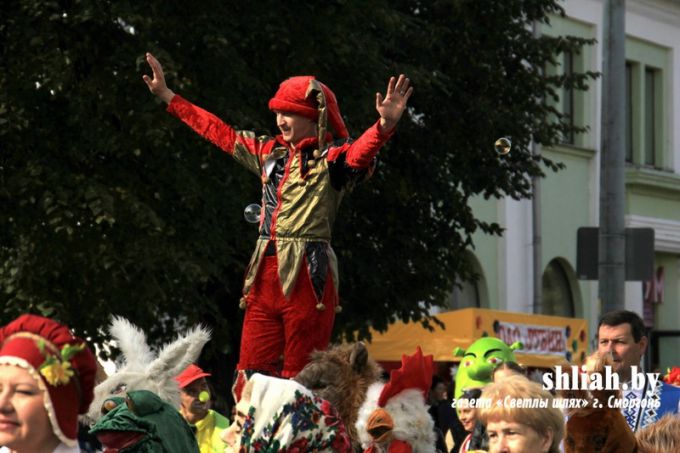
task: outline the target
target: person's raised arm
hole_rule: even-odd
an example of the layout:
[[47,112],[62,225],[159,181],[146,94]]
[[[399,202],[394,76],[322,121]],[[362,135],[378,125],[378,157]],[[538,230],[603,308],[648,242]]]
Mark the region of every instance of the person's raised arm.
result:
[[353,143],[343,148],[338,148],[336,153],[346,152],[346,163],[351,167],[357,169],[364,169],[369,167],[380,149],[392,134],[403,113],[406,108],[408,100],[413,92],[409,79],[402,74],[397,78],[393,76],[389,79],[385,96],[380,93],[376,93],[376,109],[380,116],[379,121],[366,131]]
[[379,126],[381,134],[386,134],[392,131],[400,119],[406,107],[408,101],[413,91],[413,87],[410,87],[410,80],[402,74],[398,78],[392,77],[389,80],[386,94],[384,98],[381,93],[376,93],[376,109],[380,116],[380,121]]
[[168,105],[167,111],[179,119],[203,137],[234,157],[238,162],[256,174],[260,175],[260,167],[259,154],[264,141],[256,137],[254,133],[245,131],[238,132],[215,115],[189,102],[180,95],[176,95],[166,84],[162,67],[160,63],[152,54],[147,52],[146,59],[153,72],[153,78],[143,74],[143,79],[150,91]]
[[147,75],[143,75],[143,79],[152,94],[153,94],[159,98],[167,104],[170,103],[175,94],[172,90],[168,88],[166,84],[162,67],[160,63],[151,53],[147,52],[146,55],[146,59],[152,70],[153,78],[151,78]]

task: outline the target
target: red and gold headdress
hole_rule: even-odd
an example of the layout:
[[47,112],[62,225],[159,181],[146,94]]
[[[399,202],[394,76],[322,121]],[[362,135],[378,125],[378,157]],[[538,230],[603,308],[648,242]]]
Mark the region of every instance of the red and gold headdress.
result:
[[323,147],[328,126],[333,130],[332,135],[336,138],[347,138],[349,135],[341,115],[335,94],[328,87],[313,76],[296,76],[283,81],[275,95],[269,100],[269,110],[294,113],[318,122],[319,148]]
[[82,340],[73,336],[68,327],[50,319],[35,315],[23,315],[0,329],[0,364],[13,365],[26,369],[36,380],[39,387],[45,390],[44,402],[54,433],[61,441],[70,446],[76,445],[78,426],[78,415],[86,412],[93,398],[93,392],[96,370],[96,361],[94,355]]

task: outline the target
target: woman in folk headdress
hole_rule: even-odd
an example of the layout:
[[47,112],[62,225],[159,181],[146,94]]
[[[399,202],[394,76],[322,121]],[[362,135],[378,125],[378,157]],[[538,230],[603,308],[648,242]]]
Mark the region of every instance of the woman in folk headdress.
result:
[[254,374],[245,385],[241,399],[236,406],[235,421],[222,433],[222,439],[228,444],[227,453],[247,453],[264,452],[299,453],[311,451],[322,453],[349,453],[353,452],[345,427],[334,408],[325,400],[313,395],[311,391],[295,381],[258,374]]
[[0,330],[0,444],[17,453],[80,453],[77,445],[78,415],[86,412],[92,399],[96,370],[95,356],[82,340],[73,336],[68,327],[50,319],[32,315],[23,315]]

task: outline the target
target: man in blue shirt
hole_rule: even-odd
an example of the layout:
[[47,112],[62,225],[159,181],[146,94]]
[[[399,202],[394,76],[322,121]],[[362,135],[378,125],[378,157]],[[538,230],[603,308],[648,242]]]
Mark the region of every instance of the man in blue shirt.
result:
[[665,383],[660,379],[651,379],[647,373],[643,373],[644,379],[638,387],[633,385],[632,366],[641,371],[640,362],[646,350],[648,342],[643,321],[636,313],[625,310],[618,310],[604,314],[598,324],[598,353],[611,353],[614,363],[612,371],[618,375],[620,379],[623,399],[621,410],[629,426],[634,432],[655,422],[665,414],[670,413],[677,414],[679,410],[680,398],[680,388]]

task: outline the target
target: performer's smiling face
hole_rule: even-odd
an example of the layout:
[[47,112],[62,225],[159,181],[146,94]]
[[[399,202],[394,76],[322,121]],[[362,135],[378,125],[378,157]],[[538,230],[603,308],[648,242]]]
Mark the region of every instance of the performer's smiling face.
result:
[[285,141],[294,145],[304,138],[312,137],[316,137],[316,122],[300,115],[287,112],[276,111],[276,123]]

